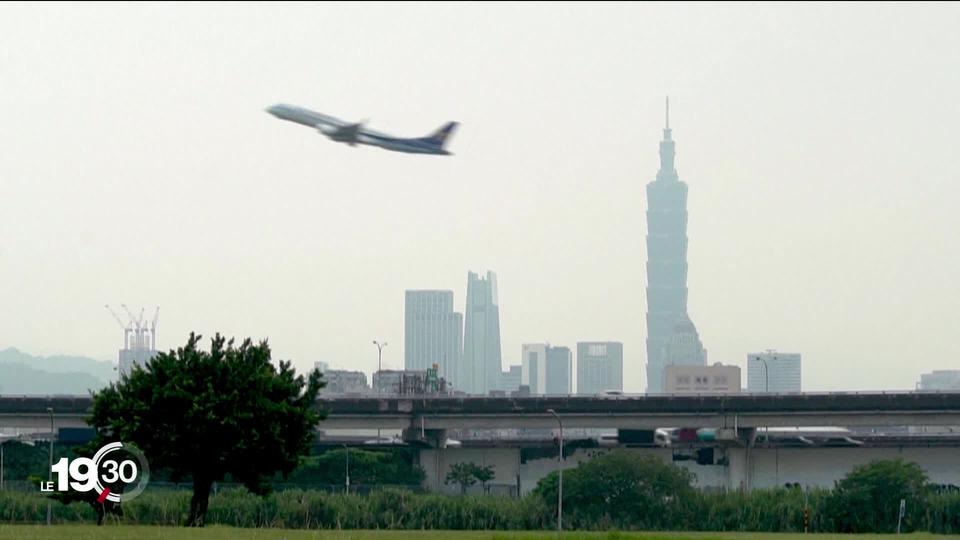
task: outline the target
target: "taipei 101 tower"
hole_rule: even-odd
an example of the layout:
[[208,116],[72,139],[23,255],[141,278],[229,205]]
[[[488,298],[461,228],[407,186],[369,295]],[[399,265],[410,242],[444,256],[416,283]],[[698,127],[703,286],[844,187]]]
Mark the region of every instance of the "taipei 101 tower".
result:
[[[669,125],[669,98],[666,100],[666,125],[659,147],[660,167],[655,180],[646,185],[647,199],[647,290],[647,363],[646,368],[648,393],[658,393],[663,391],[663,374],[665,365],[671,362],[667,353],[667,346],[676,332],[692,333],[689,338],[700,342],[687,313],[688,290],[687,285],[687,185],[679,179],[675,166],[675,146]],[[706,359],[698,351],[696,357],[682,363],[704,364]]]

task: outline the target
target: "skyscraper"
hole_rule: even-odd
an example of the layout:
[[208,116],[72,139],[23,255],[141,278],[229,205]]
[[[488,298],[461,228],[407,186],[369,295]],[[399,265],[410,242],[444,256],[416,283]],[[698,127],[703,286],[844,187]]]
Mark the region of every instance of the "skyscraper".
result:
[[546,376],[545,361],[547,353],[548,344],[544,343],[537,343],[535,344],[523,344],[521,360],[522,371],[521,384],[528,386],[531,395],[541,395],[545,392],[546,382]]
[[465,315],[464,347],[461,372],[462,382],[456,387],[470,394],[486,395],[491,389],[495,389],[502,369],[496,274],[488,270],[485,280],[475,273],[469,271]]
[[573,385],[572,367],[573,363],[572,354],[569,348],[565,347],[548,347],[546,351],[545,378],[545,389],[544,393],[548,395],[567,395],[572,393]]
[[405,315],[404,368],[409,371],[424,371],[437,364],[439,376],[451,382],[458,388],[461,381],[459,370],[462,357],[462,341],[463,315],[453,311],[453,292],[441,290],[408,290],[405,294]]
[[578,342],[577,347],[577,394],[598,394],[609,390],[618,391],[623,391],[623,344],[618,342]]
[[573,363],[571,350],[566,347],[553,347],[546,343],[522,344],[522,367],[521,384],[528,386],[531,395],[566,395],[573,392],[572,369]]
[[666,345],[678,321],[689,320],[687,312],[687,212],[686,208],[688,187],[684,182],[680,181],[674,165],[675,155],[675,145],[669,125],[669,101],[667,101],[666,124],[659,147],[660,167],[655,180],[647,184],[647,285],[647,339],[646,343],[647,361],[647,392],[661,392],[663,388],[663,370],[666,363]]
[[754,353],[748,354],[748,391],[752,393],[763,392],[779,393],[794,392],[802,392],[802,382],[801,355],[797,353],[781,353],[771,350],[761,353]]

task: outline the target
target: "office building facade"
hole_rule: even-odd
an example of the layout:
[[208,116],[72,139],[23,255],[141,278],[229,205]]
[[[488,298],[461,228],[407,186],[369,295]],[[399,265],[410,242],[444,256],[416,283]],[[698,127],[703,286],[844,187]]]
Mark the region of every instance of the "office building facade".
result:
[[500,332],[496,274],[489,270],[484,278],[473,272],[468,272],[468,280],[462,362],[458,371],[461,383],[457,387],[468,394],[485,395],[496,385],[502,369]]
[[405,292],[404,347],[404,366],[407,371],[424,371],[436,365],[440,376],[457,386],[464,379],[461,373],[463,348],[463,314],[454,312],[452,291],[444,290],[409,290]]
[[528,387],[531,395],[543,395],[546,385],[546,371],[545,367],[548,344],[542,343],[535,343],[533,344],[522,344],[521,362],[522,372],[521,384]]
[[796,353],[782,353],[770,350],[762,353],[752,353],[748,355],[748,390],[752,393],[781,393],[802,392],[802,384],[801,354]]
[[577,394],[598,394],[608,391],[623,391],[623,344],[618,342],[578,342],[577,347]]
[[548,346],[546,351],[545,374],[545,382],[544,393],[547,395],[568,395],[573,393],[573,359],[571,350],[566,347],[554,347]]

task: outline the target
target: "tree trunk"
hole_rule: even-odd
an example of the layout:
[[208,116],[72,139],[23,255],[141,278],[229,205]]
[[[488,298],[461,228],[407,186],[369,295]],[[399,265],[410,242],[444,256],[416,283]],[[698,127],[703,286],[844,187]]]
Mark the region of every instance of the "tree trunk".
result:
[[212,480],[207,478],[195,478],[193,485],[193,493],[190,505],[190,513],[186,525],[189,527],[203,527],[205,522],[205,517],[208,507],[208,503]]

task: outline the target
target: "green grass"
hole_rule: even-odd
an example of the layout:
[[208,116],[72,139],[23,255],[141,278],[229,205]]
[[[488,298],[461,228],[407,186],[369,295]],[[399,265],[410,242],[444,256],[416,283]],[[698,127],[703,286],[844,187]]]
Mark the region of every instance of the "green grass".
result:
[[[456,540],[553,540],[557,538],[556,533],[541,532],[427,531],[307,531],[272,529],[246,529],[217,526],[212,526],[200,529],[142,526],[106,525],[98,527],[91,525],[59,525],[48,527],[41,525],[0,525],[0,540],[50,540],[57,539],[86,540],[162,540],[170,539],[229,540],[411,540],[449,538]],[[570,532],[563,535],[564,540],[746,540],[772,538],[787,540],[815,539],[820,540],[835,539],[839,540],[890,538],[890,535],[851,535],[829,534],[820,535],[753,533],[586,533]],[[902,536],[915,540],[948,537],[926,533],[918,533]]]

